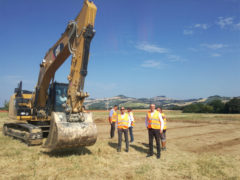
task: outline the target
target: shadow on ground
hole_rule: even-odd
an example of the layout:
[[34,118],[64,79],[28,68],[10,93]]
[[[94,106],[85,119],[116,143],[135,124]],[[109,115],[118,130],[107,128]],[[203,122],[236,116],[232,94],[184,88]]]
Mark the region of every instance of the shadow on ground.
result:
[[81,155],[92,154],[92,152],[88,149],[86,147],[82,147],[80,148],[75,148],[60,150],[46,151],[42,151],[42,153],[50,156],[51,157],[62,157],[74,155]]
[[[145,143],[140,143],[143,145],[148,148],[149,148],[149,144]],[[155,144],[154,146],[153,144],[153,148],[156,148]]]
[[145,148],[137,145],[131,144],[130,147],[135,149],[135,150],[140,152],[143,153],[147,154],[148,153],[148,149]]
[[108,145],[113,148],[116,149],[117,149],[118,145],[118,143],[108,142]]

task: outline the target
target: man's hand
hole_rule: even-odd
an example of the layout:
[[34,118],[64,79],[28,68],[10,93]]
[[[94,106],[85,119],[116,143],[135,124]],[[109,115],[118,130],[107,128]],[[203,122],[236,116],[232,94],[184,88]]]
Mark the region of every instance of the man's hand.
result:
[[109,123],[112,124],[112,119],[113,118],[109,117]]
[[162,134],[162,130],[160,130],[160,134]]

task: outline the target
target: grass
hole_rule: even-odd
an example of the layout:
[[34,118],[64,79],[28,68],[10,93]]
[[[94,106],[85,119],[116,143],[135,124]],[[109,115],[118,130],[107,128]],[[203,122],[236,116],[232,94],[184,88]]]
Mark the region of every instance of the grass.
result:
[[[197,122],[204,123],[212,122],[211,127],[196,127],[187,131],[192,134],[205,133],[207,134],[202,137],[203,141],[197,140],[197,144],[192,143],[191,148],[197,147],[200,145],[205,146],[204,141],[209,141],[208,143],[220,143],[222,138],[235,138],[240,137],[239,131],[229,131],[229,136],[220,134],[221,138],[210,136],[207,133],[226,128],[233,129],[240,125],[240,115],[206,114],[183,114],[179,111],[166,111],[166,115],[170,121],[169,126],[170,128],[167,135],[168,140],[167,144],[168,150],[163,152],[160,160],[156,159],[155,155],[150,158],[145,158],[148,151],[147,145],[148,141],[147,133],[144,126],[144,120],[146,111],[135,111],[136,125],[134,128],[135,142],[131,144],[129,153],[124,152],[125,146],[123,141],[121,154],[116,152],[117,138],[109,139],[108,112],[94,112],[94,119],[97,123],[99,134],[97,142],[94,146],[60,151],[50,152],[38,146],[29,147],[23,143],[6,136],[0,135],[0,179],[152,179],[240,179],[240,154],[235,151],[239,146],[226,147],[223,151],[212,151],[201,153],[194,153],[183,148],[188,143],[194,142],[192,136],[187,139],[177,139],[178,136],[187,136],[186,132],[178,126],[189,126],[190,123],[194,125],[193,120]],[[6,113],[0,113],[0,125],[2,126],[4,121],[8,120]],[[222,125],[221,122],[229,123],[229,125]]]

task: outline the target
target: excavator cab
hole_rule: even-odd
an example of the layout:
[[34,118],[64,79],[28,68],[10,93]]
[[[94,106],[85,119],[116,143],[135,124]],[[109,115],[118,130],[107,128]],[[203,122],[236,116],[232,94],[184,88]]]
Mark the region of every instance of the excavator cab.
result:
[[53,111],[58,112],[63,112],[65,111],[64,108],[66,106],[67,94],[68,84],[66,83],[62,83],[54,82],[53,87],[53,97],[52,99]]

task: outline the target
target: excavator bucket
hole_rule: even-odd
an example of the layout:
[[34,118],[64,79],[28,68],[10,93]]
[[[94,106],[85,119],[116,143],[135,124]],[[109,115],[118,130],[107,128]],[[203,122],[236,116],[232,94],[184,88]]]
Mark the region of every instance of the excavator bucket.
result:
[[93,122],[92,117],[92,113],[82,113],[83,118],[84,116],[84,121],[82,122],[76,121],[72,122],[68,122],[66,114],[61,112],[52,112],[50,129],[48,137],[43,147],[52,150],[56,150],[68,148],[75,148],[83,146],[88,146],[92,145],[96,142],[97,138],[97,130],[96,126]]

